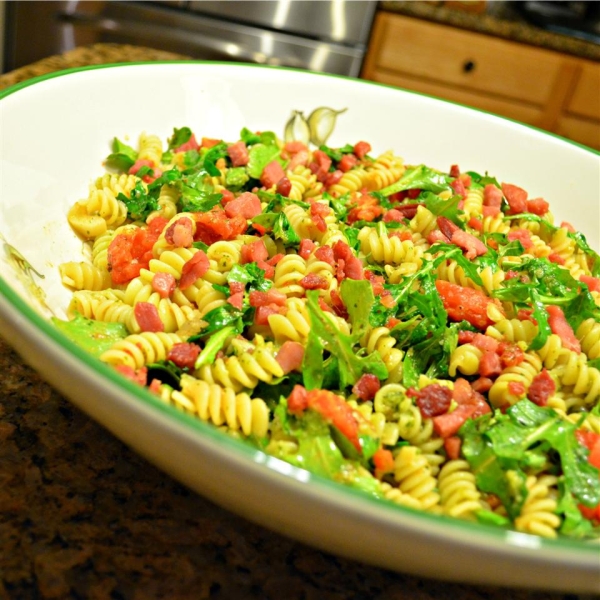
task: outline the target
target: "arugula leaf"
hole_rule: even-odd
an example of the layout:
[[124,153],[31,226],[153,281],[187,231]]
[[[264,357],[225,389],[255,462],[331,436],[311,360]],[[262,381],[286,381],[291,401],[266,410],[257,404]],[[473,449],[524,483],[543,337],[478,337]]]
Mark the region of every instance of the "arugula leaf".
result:
[[375,300],[371,283],[366,280],[355,280],[347,278],[342,281],[340,288],[340,294],[348,313],[352,329],[352,336],[354,340],[358,341],[364,334],[367,330],[369,325],[369,316]]
[[447,199],[444,199],[435,194],[426,192],[419,198],[424,202],[427,209],[437,216],[443,216],[447,218],[462,229],[465,228],[464,222],[460,219],[460,214],[463,212],[458,208],[459,202],[463,199],[458,195],[454,195]]
[[302,366],[303,385],[308,390],[323,388],[324,373],[323,346],[319,338],[311,328],[308,336],[303,359]]
[[106,159],[107,166],[115,168],[123,172],[127,172],[134,164],[137,159],[138,153],[130,146],[122,142],[115,137],[112,144],[112,152]]
[[237,324],[233,324],[224,327],[211,335],[206,344],[198,356],[195,363],[194,368],[197,369],[204,365],[213,363],[218,352],[223,346],[228,338],[239,333]]
[[99,357],[102,353],[111,348],[114,343],[119,340],[125,338],[128,334],[126,327],[120,323],[112,323],[88,319],[78,312],[73,319],[67,321],[52,317],[51,320],[55,327],[76,344],[93,355]]
[[227,144],[224,142],[220,142],[211,148],[204,154],[202,162],[204,168],[211,177],[218,177],[221,175],[221,171],[215,166],[218,159],[228,157],[227,148]]
[[248,174],[255,179],[260,179],[260,178],[265,167],[274,160],[279,160],[283,165],[283,161],[280,157],[280,149],[276,143],[266,143],[262,142],[254,145],[249,149],[249,161],[247,166]]
[[319,146],[319,150],[323,151],[326,155],[332,159],[335,163],[339,163],[342,158],[344,154],[354,154],[354,148],[352,144],[347,144],[339,148],[332,148],[325,145]]
[[127,208],[128,216],[134,220],[145,220],[148,215],[159,208],[157,199],[149,194],[141,181],[137,181],[135,187],[131,190],[129,198],[121,192],[117,195],[117,199],[123,202]]
[[433,245],[429,251],[430,252],[442,252],[442,255],[438,256],[433,260],[436,267],[443,261],[448,260],[454,260],[462,268],[466,275],[478,285],[483,286],[483,282],[481,279],[478,269],[478,263],[470,260],[465,257],[462,251],[462,249],[454,245],[438,242]]
[[488,184],[492,184],[499,189],[502,189],[500,184],[495,177],[489,176],[487,173],[483,176],[478,173],[474,171],[467,171],[466,174],[470,176],[472,182],[471,187],[478,188],[484,187]]
[[389,196],[395,193],[411,189],[419,189],[439,193],[443,191],[452,189],[450,185],[451,177],[424,165],[420,165],[410,169],[408,169],[398,181],[379,191],[384,196]]
[[177,366],[176,364],[169,360],[165,360],[150,364],[147,365],[147,381],[151,383],[153,379],[157,379],[164,384],[166,384],[175,389],[179,390],[181,377],[184,372],[187,368],[185,370]]
[[232,326],[234,332],[238,334],[243,332],[245,324],[251,322],[254,310],[252,309],[241,310],[237,309],[230,304],[227,303],[208,312],[202,319],[208,324],[200,333],[188,338],[188,342],[195,342],[201,340],[210,334],[220,331],[225,328]]
[[540,466],[539,461],[544,460],[551,448],[558,456],[566,489],[579,502],[586,506],[594,506],[600,502],[600,483],[598,470],[587,462],[587,450],[578,443],[574,433],[577,425],[564,420],[554,410],[536,405],[527,398],[510,407],[503,416],[498,410],[491,419],[489,415],[475,420],[468,420],[458,432],[463,441],[462,450],[476,477],[478,487],[484,491],[497,494],[513,520],[517,516],[526,497],[524,468],[534,465]]
[[252,219],[252,223],[262,226],[267,230],[272,230],[276,239],[281,239],[286,247],[295,246],[299,244],[301,240],[292,227],[287,215],[283,212],[264,212]]
[[227,276],[227,282],[238,282],[248,284],[247,291],[267,291],[272,287],[273,283],[270,279],[265,279],[265,271],[259,267],[257,263],[253,262],[252,263],[240,264],[234,264]]
[[365,373],[371,373],[384,380],[388,375],[387,369],[378,352],[365,356],[354,351],[354,337],[341,333],[325,315],[318,303],[318,291],[310,290],[306,292],[307,300],[307,306],[311,320],[311,327],[320,339],[324,348],[338,359],[338,365],[340,381],[340,388],[343,389],[354,384]]
[[172,136],[168,140],[168,150],[174,150],[178,148],[182,145],[189,141],[192,135],[192,130],[188,127],[184,127],[180,128],[174,128]]

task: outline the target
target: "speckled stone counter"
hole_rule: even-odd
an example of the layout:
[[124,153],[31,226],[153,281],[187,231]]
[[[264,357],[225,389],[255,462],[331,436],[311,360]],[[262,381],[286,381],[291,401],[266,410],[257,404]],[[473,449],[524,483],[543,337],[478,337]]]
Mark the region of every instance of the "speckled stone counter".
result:
[[[0,600],[58,599],[107,600],[202,600],[207,599],[264,600],[578,600],[576,595],[522,591],[444,583],[390,572],[321,552],[250,523],[193,493],[143,460],[57,393],[0,338]],[[0,77],[0,88],[58,69],[107,62],[176,59],[180,56],[133,47],[100,45],[76,50]]]

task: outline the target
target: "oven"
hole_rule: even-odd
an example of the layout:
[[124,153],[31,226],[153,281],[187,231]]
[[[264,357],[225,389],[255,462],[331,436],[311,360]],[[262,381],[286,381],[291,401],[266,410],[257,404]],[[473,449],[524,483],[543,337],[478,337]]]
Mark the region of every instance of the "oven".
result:
[[76,47],[97,43],[112,43],[138,45],[184,54],[196,59],[260,63],[293,67],[352,76],[359,75],[366,51],[377,2],[354,0],[263,0],[187,1],[173,0],[146,2],[141,1],[13,1],[6,4],[5,72],[51,55],[61,53]]

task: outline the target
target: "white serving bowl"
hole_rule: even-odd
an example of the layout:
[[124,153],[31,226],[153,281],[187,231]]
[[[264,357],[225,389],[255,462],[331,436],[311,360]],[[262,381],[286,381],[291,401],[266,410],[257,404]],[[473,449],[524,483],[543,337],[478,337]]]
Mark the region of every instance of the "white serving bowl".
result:
[[551,540],[441,518],[380,502],[291,466],[244,445],[156,400],[150,393],[116,375],[110,367],[81,352],[49,324],[48,315],[63,316],[71,294],[60,283],[57,265],[81,254],[81,244],[67,225],[66,212],[76,200],[86,197],[89,182],[102,173],[102,163],[113,137],[136,139],[142,130],[167,140],[174,127],[188,126],[200,136],[237,140],[242,127],[281,134],[293,109],[308,113],[315,107],[347,108],[328,143],[331,147],[367,139],[376,154],[392,148],[410,164],[422,163],[445,170],[457,163],[464,170],[487,172],[547,199],[558,221],[567,220],[586,234],[589,244],[597,250],[600,238],[600,159],[598,153],[527,126],[450,103],[372,83],[301,71],[244,65],[184,62],[105,66],[68,71],[39,78],[2,92],[0,107],[0,233],[44,278],[33,275],[34,282],[44,291],[47,311],[25,279],[17,277],[14,262],[6,251],[0,258],[0,331],[20,354],[72,402],[157,466],[208,498],[258,523],[331,552],[395,570],[454,581],[584,592],[600,592],[599,546],[577,541]]

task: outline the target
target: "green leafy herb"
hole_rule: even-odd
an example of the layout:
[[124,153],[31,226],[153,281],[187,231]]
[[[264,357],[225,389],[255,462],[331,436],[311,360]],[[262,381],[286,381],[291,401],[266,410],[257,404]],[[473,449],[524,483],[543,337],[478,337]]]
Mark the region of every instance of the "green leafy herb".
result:
[[175,127],[172,135],[168,141],[168,150],[174,150],[186,143],[191,139],[192,133],[191,129],[188,127],[183,127],[179,129]]
[[123,202],[127,208],[128,216],[135,220],[145,220],[148,215],[159,208],[157,199],[147,192],[142,182],[138,181],[135,186],[131,191],[129,197],[120,192],[117,196],[117,199]]
[[52,317],[51,320],[55,327],[71,340],[86,351],[97,357],[112,347],[113,344],[121,339],[125,338],[128,334],[126,327],[120,323],[114,323],[92,320],[85,317],[78,313],[72,320],[67,321]]
[[437,193],[452,189],[450,185],[451,177],[424,165],[420,165],[406,171],[402,177],[395,183],[381,190],[380,193],[385,196],[389,196],[398,192],[413,189],[419,189]]
[[122,142],[115,137],[112,144],[112,153],[107,157],[106,162],[107,166],[115,168],[123,172],[127,172],[133,166],[137,159],[138,153],[130,146]]

